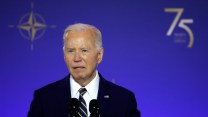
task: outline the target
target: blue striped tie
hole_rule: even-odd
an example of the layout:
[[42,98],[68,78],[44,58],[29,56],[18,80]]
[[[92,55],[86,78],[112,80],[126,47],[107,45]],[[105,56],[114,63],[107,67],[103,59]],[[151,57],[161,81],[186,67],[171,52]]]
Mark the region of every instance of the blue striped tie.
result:
[[80,117],[87,117],[87,108],[86,103],[83,97],[83,95],[88,91],[84,88],[80,88],[79,91],[80,95],[79,96],[79,112],[78,113]]

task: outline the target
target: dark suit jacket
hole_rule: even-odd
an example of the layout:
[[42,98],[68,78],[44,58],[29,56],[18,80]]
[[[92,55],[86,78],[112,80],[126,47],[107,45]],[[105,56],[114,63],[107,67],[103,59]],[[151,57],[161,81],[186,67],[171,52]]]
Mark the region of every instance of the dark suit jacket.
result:
[[[69,75],[63,79],[48,85],[35,91],[34,96],[34,98],[31,104],[30,109],[28,113],[28,117],[67,117],[69,112],[69,101],[71,97],[70,89],[69,76],[71,75]],[[103,117],[140,117],[140,113],[137,109],[137,105],[135,97],[133,93],[126,89],[112,83],[106,80],[99,74],[100,78],[99,88],[98,95],[98,100],[100,107],[100,116]]]

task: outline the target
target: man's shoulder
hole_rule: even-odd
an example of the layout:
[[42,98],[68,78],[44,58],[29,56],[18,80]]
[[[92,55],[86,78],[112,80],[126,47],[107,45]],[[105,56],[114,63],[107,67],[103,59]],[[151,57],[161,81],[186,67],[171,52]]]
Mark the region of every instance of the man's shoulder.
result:
[[124,97],[128,95],[129,97],[129,95],[133,96],[135,94],[133,92],[126,88],[117,84],[113,83],[109,81],[105,80],[108,92],[109,92],[116,95],[120,95],[124,96]]
[[48,84],[36,90],[36,92],[43,93],[47,92],[48,93],[51,91],[55,92],[61,90],[67,86],[69,82],[68,77],[69,76],[67,76],[63,78],[54,82]]

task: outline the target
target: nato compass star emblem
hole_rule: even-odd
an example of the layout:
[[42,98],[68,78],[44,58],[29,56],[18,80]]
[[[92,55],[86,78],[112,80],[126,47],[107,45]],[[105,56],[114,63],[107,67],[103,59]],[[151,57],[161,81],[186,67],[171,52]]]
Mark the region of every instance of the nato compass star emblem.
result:
[[[47,26],[45,23],[44,19],[39,15],[32,12],[28,14],[27,14],[21,18],[18,26],[19,30],[23,37],[24,37],[31,40],[31,41],[35,41],[33,40],[40,38],[43,34],[44,33]],[[37,33],[40,32],[39,34]]]
[[[40,15],[36,13],[33,12],[33,8],[34,6],[32,2],[31,6],[32,10],[31,12],[26,14],[22,17],[21,17],[19,21],[19,25],[17,25],[17,27],[19,30],[19,31],[23,38],[27,39],[31,41],[31,50],[33,50],[34,49],[33,42],[36,40],[41,38],[44,34],[46,30],[49,26],[46,25],[44,18]],[[53,25],[49,27],[54,28],[56,27]],[[12,25],[8,26],[11,27],[15,27]]]

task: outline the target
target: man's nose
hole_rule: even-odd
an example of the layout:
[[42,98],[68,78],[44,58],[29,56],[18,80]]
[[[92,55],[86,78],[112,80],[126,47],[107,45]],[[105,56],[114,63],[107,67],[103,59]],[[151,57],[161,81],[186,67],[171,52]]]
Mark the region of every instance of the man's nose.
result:
[[81,61],[82,60],[81,56],[79,52],[76,52],[74,57],[74,61],[77,62]]

